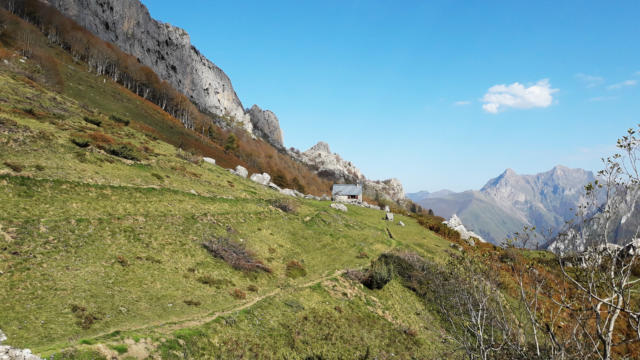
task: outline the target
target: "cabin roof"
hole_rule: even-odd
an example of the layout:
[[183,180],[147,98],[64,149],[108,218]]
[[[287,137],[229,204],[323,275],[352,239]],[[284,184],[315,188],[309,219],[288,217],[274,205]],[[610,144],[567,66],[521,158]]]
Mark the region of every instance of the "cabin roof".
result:
[[361,185],[353,184],[334,184],[332,189],[332,193],[334,196],[336,195],[351,196],[355,195],[356,196],[362,195],[362,187]]

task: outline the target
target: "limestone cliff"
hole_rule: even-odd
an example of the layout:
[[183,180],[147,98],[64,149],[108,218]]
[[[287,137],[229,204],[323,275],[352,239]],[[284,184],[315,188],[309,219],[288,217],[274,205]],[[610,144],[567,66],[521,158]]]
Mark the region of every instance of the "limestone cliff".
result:
[[[228,77],[223,71],[204,56],[191,44],[189,34],[182,29],[153,19],[144,5],[138,0],[44,0],[100,38],[116,45],[122,50],[138,58],[140,62],[154,70],[159,77],[167,81],[175,88],[189,98],[203,110],[219,116],[231,116],[248,132],[255,133],[250,116],[245,110]],[[268,140],[282,138],[277,120],[269,122],[270,127],[258,129],[258,133],[262,135]]]
[[248,111],[253,128],[256,135],[261,137],[273,145],[279,148],[283,148],[283,138],[278,119],[276,115],[269,110],[263,110],[255,104]]

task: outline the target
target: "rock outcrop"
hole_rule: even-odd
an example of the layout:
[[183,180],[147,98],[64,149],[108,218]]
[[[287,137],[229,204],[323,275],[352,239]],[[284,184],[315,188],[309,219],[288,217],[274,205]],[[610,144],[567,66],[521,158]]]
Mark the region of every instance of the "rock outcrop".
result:
[[41,358],[31,353],[31,350],[27,349],[20,349],[5,345],[1,344],[8,339],[0,329],[0,360],[41,360]]
[[[253,134],[253,127],[250,115],[246,112],[227,75],[218,67],[203,55],[191,44],[190,37],[185,30],[153,19],[144,5],[138,0],[100,0],[96,1],[76,0],[44,0],[100,38],[116,45],[123,51],[138,58],[140,62],[150,67],[156,74],[190,99],[203,110],[221,117],[230,117],[246,130]],[[280,132],[277,120],[273,114],[275,121],[268,120],[269,127],[260,128],[258,132],[270,134],[268,140]]]
[[444,222],[448,227],[459,232],[462,239],[468,241],[472,245],[474,245],[471,238],[475,238],[482,242],[486,242],[483,238],[472,231],[468,230],[464,225],[458,216],[455,213],[449,220]]
[[364,181],[365,177],[357,167],[352,163],[341,158],[338,154],[332,153],[327,143],[321,141],[306,151],[301,153],[294,152],[290,152],[290,155],[311,167],[318,175],[337,183],[356,183]]
[[247,111],[253,128],[254,134],[264,139],[276,147],[283,148],[283,137],[277,116],[271,110],[262,110],[258,105],[254,105]]
[[382,181],[376,180],[368,180],[364,175],[352,162],[342,159],[339,154],[332,153],[328,144],[321,141],[306,151],[305,152],[289,151],[290,156],[299,161],[306,164],[320,176],[336,183],[350,183],[354,184],[359,183],[363,184],[363,191],[366,196],[373,199],[379,196],[396,202],[405,199],[405,194],[402,185],[398,179],[390,179]]

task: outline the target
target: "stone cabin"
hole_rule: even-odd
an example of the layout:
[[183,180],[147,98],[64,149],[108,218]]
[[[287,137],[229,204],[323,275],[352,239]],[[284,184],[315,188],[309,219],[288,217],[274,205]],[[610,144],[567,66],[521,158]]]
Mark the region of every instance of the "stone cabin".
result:
[[363,192],[362,185],[358,184],[334,184],[332,190],[332,200],[339,202],[362,202],[363,198],[362,196]]

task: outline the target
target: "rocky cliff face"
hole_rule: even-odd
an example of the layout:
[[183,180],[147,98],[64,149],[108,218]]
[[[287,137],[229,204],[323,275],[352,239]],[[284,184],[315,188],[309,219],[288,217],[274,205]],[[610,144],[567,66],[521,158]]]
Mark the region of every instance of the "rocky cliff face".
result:
[[255,104],[248,110],[248,114],[255,133],[256,135],[261,137],[273,145],[279,148],[283,148],[283,138],[278,119],[276,115],[269,110],[263,110]]
[[[179,91],[189,98],[202,109],[219,116],[232,116],[247,132],[254,133],[250,114],[246,113],[242,104],[235,92],[228,76],[218,67],[201,54],[191,43],[189,35],[182,29],[153,19],[144,5],[138,0],[44,0],[100,38],[116,45],[122,50],[136,57]],[[268,134],[267,139],[282,137],[274,114],[275,122],[267,121],[268,127],[258,127],[259,134]]]
[[306,164],[322,177],[337,183],[362,183],[365,195],[371,198],[375,198],[376,194],[382,197],[395,201],[399,201],[405,199],[405,194],[402,185],[398,179],[390,179],[382,181],[368,180],[356,166],[351,162],[343,159],[337,154],[331,152],[329,145],[325,142],[319,142],[306,151],[301,153],[294,151],[289,152],[292,157]]

